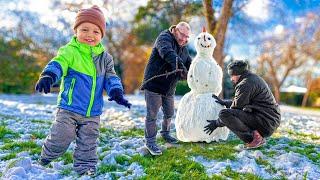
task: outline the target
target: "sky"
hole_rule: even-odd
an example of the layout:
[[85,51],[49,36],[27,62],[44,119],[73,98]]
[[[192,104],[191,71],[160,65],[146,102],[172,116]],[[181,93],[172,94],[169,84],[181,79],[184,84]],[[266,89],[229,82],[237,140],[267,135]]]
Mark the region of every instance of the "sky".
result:
[[[274,19],[275,7],[282,6],[287,10],[287,14],[295,19],[295,21],[299,21],[304,14],[310,11],[313,11],[320,8],[320,0],[283,0],[279,1],[263,0],[249,0],[246,6],[245,5],[242,11],[256,23],[265,23],[270,24],[269,28],[265,30],[265,35],[280,34],[284,31],[286,25],[280,22],[280,20]],[[7,3],[4,6],[10,9],[15,8],[28,10],[39,13],[40,21],[60,30],[64,27],[57,22],[57,14],[61,15],[70,22],[74,22],[75,12],[65,11],[59,11],[50,9],[51,0],[43,0],[39,1],[33,0],[26,0],[28,3],[17,0],[18,3],[13,2]],[[122,16],[121,18],[129,20],[133,18],[132,13],[138,9],[136,8],[142,5],[146,5],[147,1],[143,0],[136,0],[135,3],[128,3],[128,1],[123,1],[119,5],[119,0],[110,0],[109,2],[110,6],[106,9],[102,8],[108,22],[116,19],[112,15]],[[232,42],[228,52],[236,59],[251,58],[255,56],[255,47],[248,44],[243,44],[243,42]],[[2,19],[0,22],[0,27],[5,26],[13,26],[13,20],[9,19]],[[101,0],[93,0],[94,4],[101,6],[102,4]],[[64,2],[71,2],[71,0],[60,0]],[[5,2],[4,0],[0,0],[0,5]],[[92,6],[89,4],[85,4],[84,7]]]
[[[264,36],[276,35],[280,35],[285,29],[288,24],[281,22],[281,20],[276,18],[275,15],[276,7],[283,6],[286,11],[285,15],[290,16],[294,19],[295,22],[299,22],[306,13],[320,9],[320,0],[308,0],[304,1],[300,0],[282,0],[278,1],[262,0],[249,0],[247,5],[243,9],[244,13],[249,17],[256,23],[266,24],[269,27],[265,29]],[[248,44],[246,45],[237,42],[232,44],[230,48],[230,54],[236,59],[250,58],[254,58],[256,49],[255,47]]]

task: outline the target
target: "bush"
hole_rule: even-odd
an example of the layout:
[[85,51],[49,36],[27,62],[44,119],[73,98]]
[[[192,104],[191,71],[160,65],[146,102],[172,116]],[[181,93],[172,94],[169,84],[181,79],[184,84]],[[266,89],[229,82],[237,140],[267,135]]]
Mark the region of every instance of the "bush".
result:
[[1,69],[0,74],[0,92],[7,93],[29,93],[34,91],[34,85],[37,80],[39,75],[41,71],[41,67],[39,65],[36,58],[32,56],[31,51],[25,47],[28,47],[28,43],[15,39],[7,41],[0,37],[0,55],[1,53],[0,61],[0,65]]
[[188,86],[187,81],[179,81],[177,84],[176,91],[176,95],[183,95],[190,91],[191,90]]
[[311,104],[309,105],[316,107],[320,107],[320,104],[318,99],[320,98],[320,92],[318,92],[312,91],[314,92],[310,92],[308,100],[309,103],[307,104]]
[[282,92],[280,96],[280,101],[284,103],[289,105],[300,106],[302,103],[303,98],[303,94],[294,93],[290,93]]

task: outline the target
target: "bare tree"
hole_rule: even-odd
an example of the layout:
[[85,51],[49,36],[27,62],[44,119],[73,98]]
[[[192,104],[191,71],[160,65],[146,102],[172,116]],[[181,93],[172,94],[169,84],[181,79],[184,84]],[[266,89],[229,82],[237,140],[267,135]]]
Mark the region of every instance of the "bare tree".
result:
[[274,90],[275,97],[278,103],[280,100],[280,88],[283,84],[286,79],[291,72],[293,70],[299,67],[304,63],[306,59],[298,56],[296,41],[294,40],[287,45],[283,41],[281,45],[278,44],[282,42],[276,41],[271,41],[271,40],[264,45],[264,52],[259,59],[259,63],[267,69],[267,76],[264,77],[271,81]]
[[[260,68],[264,70],[265,75],[264,77],[271,82],[274,90],[275,97],[278,103],[280,100],[280,88],[291,73],[298,68],[303,68],[308,61],[317,59],[317,55],[319,58],[319,40],[316,40],[317,32],[317,27],[318,22],[312,16],[308,15],[304,23],[299,29],[285,32],[285,33],[280,35],[276,35],[265,42],[262,48],[262,52],[258,60],[259,60]],[[309,74],[311,72],[305,71]]]

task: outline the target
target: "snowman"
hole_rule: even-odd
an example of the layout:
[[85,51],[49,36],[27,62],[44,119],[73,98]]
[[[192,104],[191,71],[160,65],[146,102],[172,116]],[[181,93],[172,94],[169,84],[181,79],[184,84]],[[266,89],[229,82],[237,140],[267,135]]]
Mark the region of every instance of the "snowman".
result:
[[177,137],[180,141],[187,142],[202,142],[204,141],[208,143],[212,141],[226,140],[230,131],[225,127],[220,127],[213,131],[211,135],[206,134],[204,131],[204,127],[208,124],[207,120],[217,119],[220,111],[225,108],[225,107],[215,102],[215,98],[212,97],[212,94],[219,95],[222,89],[222,78],[223,74],[221,68],[212,56],[216,43],[214,37],[206,31],[204,27],[202,31],[195,40],[195,45],[197,54],[190,66],[187,78],[187,83],[191,90],[191,91],[184,95],[180,101],[177,112],[175,122]]

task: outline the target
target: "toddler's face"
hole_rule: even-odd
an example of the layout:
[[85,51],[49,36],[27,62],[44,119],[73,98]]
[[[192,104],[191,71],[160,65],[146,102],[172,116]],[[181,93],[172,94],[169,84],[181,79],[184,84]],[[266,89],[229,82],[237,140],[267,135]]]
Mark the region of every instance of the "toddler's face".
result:
[[102,33],[98,26],[92,23],[86,22],[82,23],[76,28],[76,30],[75,34],[79,42],[87,44],[91,46],[94,46],[100,43],[102,37]]

